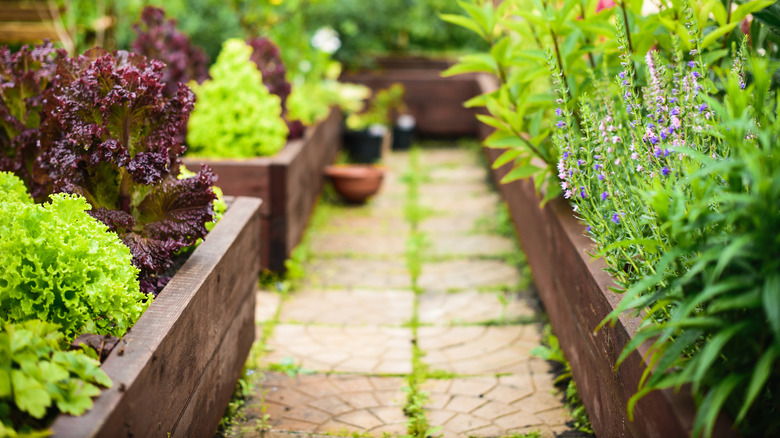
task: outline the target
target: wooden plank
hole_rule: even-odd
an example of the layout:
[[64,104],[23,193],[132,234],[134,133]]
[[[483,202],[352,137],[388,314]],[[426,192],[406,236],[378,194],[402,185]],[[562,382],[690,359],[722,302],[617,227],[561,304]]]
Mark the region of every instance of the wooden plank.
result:
[[416,119],[418,132],[424,135],[449,136],[477,135],[478,123],[474,116],[475,110],[462,107],[465,101],[480,93],[475,80],[476,75],[462,75],[451,77],[440,77],[441,69],[426,69],[413,68],[409,69],[390,69],[374,72],[368,72],[343,75],[340,79],[345,82],[359,83],[368,86],[374,91],[388,87],[394,83],[402,83],[406,91],[404,100],[410,112]]
[[[102,367],[115,384],[112,388],[104,390],[96,400],[93,409],[81,417],[59,416],[53,427],[56,435],[65,437],[118,436],[163,436],[172,431],[193,398],[199,382],[217,353],[244,303],[251,301],[256,285],[259,263],[260,199],[239,197],[233,202],[222,220],[218,223],[132,329],[123,338]],[[218,420],[224,407],[216,412],[205,412],[201,414]],[[224,348],[244,344],[227,342]]]
[[39,42],[45,39],[58,40],[59,37],[54,26],[50,23],[39,23],[33,22],[29,23],[15,22],[5,22],[0,24],[0,41],[5,42],[21,43],[26,42]]
[[234,392],[236,382],[240,376],[253,342],[256,328],[254,319],[255,307],[255,296],[253,292],[248,299],[243,302],[238,313],[234,318],[220,346],[203,375],[184,412],[171,433],[171,437],[191,438],[196,437],[213,437],[222,415]]
[[7,22],[32,22],[51,21],[59,17],[62,12],[64,12],[64,8],[56,8],[52,11],[49,7],[46,1],[12,1],[4,0],[0,2],[0,21]]

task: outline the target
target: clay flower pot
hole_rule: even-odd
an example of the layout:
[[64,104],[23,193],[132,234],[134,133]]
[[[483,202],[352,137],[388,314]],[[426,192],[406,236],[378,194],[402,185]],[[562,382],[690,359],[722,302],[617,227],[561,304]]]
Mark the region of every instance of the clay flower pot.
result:
[[325,173],[331,180],[335,189],[346,201],[354,203],[363,203],[371,196],[378,192],[381,185],[384,173],[383,169],[379,167],[370,165],[337,165],[325,167]]

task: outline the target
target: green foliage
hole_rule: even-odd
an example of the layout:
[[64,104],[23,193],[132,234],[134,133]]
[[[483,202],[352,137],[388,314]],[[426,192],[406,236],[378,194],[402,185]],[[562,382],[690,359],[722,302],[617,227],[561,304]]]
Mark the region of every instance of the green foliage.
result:
[[35,432],[44,425],[43,419],[52,417],[55,410],[72,415],[80,415],[93,406],[92,398],[100,393],[99,386],[112,387],[112,381],[99,367],[99,362],[78,351],[60,351],[63,336],[56,324],[35,320],[31,320],[18,324],[5,323],[0,332],[0,436],[44,436],[49,434],[41,431]]
[[705,99],[713,111],[713,122],[706,132],[728,145],[724,157],[706,155],[691,149],[679,149],[686,159],[682,162],[683,179],[664,182],[656,181],[638,192],[650,210],[651,219],[664,234],[658,247],[646,249],[658,255],[653,273],[632,285],[611,318],[628,309],[636,311],[649,309],[644,319],[654,318],[654,324],[645,323],[621,356],[621,361],[643,341],[653,342],[648,354],[655,371],[644,376],[638,392],[631,400],[629,408],[642,396],[653,390],[691,384],[699,408],[694,425],[694,435],[711,436],[716,417],[723,409],[734,419],[742,434],[770,436],[780,433],[777,396],[780,392],[780,249],[780,211],[776,205],[780,195],[780,156],[777,152],[777,133],[780,127],[777,110],[780,99],[775,91],[770,90],[772,66],[763,58],[747,59],[745,76],[752,79],[745,88],[739,65],[723,82],[725,93],[722,101],[709,97]]
[[31,196],[30,196],[24,183],[16,176],[12,173],[8,172],[0,172],[0,202],[13,202],[29,204],[33,203]]
[[250,60],[251,50],[242,40],[232,39],[224,43],[222,52],[210,70],[211,79],[193,88],[197,98],[196,105],[189,119],[187,139],[193,154],[207,157],[240,158],[274,155],[285,146],[288,130],[281,116],[282,110],[279,97],[271,94],[263,84],[261,74]]
[[[165,9],[167,16],[174,18],[178,21],[178,29],[190,36],[193,44],[204,48],[210,59],[215,60],[220,51],[221,43],[230,38],[242,38],[246,36],[241,24],[241,17],[234,8],[228,7],[225,1],[219,0],[113,0],[108,3],[116,19],[115,45],[123,49],[129,49],[135,36],[131,26],[138,21],[145,6],[157,6]],[[92,0],[79,0],[94,3],[103,3]]]
[[538,190],[544,190],[546,202],[560,193],[553,170],[559,154],[548,138],[552,126],[551,105],[553,101],[547,75],[547,57],[554,57],[565,73],[561,77],[572,105],[576,104],[584,93],[593,86],[587,76],[588,69],[603,65],[612,70],[618,63],[613,27],[610,23],[613,8],[596,12],[597,1],[544,2],[529,0],[507,0],[494,7],[493,2],[483,0],[458,1],[466,15],[442,14],[441,19],[471,30],[491,46],[487,51],[463,56],[456,65],[446,71],[445,76],[469,73],[487,73],[498,79],[498,88],[494,91],[470,100],[465,106],[485,106],[491,115],[478,115],[479,120],[497,129],[485,142],[485,146],[509,149],[496,161],[495,166],[513,162],[514,168],[501,182],[532,177]]
[[400,114],[406,112],[406,107],[403,99],[405,90],[402,84],[398,83],[394,83],[390,87],[376,91],[365,111],[358,113],[349,114],[346,120],[347,127],[353,130],[363,130],[374,124],[378,124],[390,126],[394,115]]
[[0,263],[4,268],[0,274],[0,320],[7,322],[20,322],[36,318],[61,325],[67,342],[82,332],[120,336],[136,321],[151,302],[139,289],[137,277],[138,270],[132,266],[130,252],[115,233],[108,232],[106,226],[89,215],[90,206],[84,198],[76,195],[57,194],[52,196],[50,204],[39,205],[0,198],[0,237]]
[[370,66],[371,60],[367,54],[407,54],[449,51],[466,51],[485,47],[483,42],[469,37],[468,32],[436,19],[439,12],[454,13],[458,6],[451,0],[321,0],[311,2],[303,11],[306,21],[313,30],[330,25],[337,31],[341,42],[341,47],[335,52],[334,57],[351,69]]

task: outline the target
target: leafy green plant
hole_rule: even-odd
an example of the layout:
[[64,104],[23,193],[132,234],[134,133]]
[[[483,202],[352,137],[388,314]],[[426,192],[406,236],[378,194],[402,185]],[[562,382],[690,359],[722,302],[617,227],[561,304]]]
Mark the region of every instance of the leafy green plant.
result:
[[561,78],[570,100],[576,103],[592,85],[587,76],[587,69],[602,65],[616,66],[614,31],[609,23],[613,9],[606,9],[596,12],[597,1],[567,1],[562,3],[549,1],[521,0],[504,1],[497,6],[486,0],[458,1],[467,15],[443,14],[442,19],[469,29],[490,45],[489,51],[462,56],[456,65],[445,71],[444,76],[478,72],[491,74],[499,80],[499,89],[468,101],[465,106],[486,106],[491,115],[478,115],[479,120],[497,130],[484,142],[486,147],[509,148],[493,165],[497,167],[513,162],[514,168],[501,182],[532,177],[538,190],[544,190],[545,201],[556,197],[560,192],[552,169],[558,158],[558,152],[548,139],[551,127],[551,97],[547,74],[547,57],[554,56],[564,72]]
[[403,98],[405,90],[401,83],[396,83],[387,88],[379,90],[370,98],[369,103],[366,109],[362,111],[349,114],[346,119],[346,124],[348,128],[357,131],[369,128],[369,126],[377,124],[390,127],[393,114],[404,112],[406,107]]
[[[31,319],[39,319],[60,325],[68,342],[81,333],[109,334],[120,337],[134,323],[151,303],[151,299],[139,291],[137,271],[132,265],[130,252],[115,233],[109,232],[106,226],[89,215],[90,205],[78,195],[53,194],[51,203],[42,205],[18,199],[23,197],[18,195],[21,182],[17,181],[16,188],[0,197],[0,214],[4,219],[0,224],[0,258],[5,269],[0,274],[0,321],[19,322]],[[0,173],[6,180],[9,174]]]
[[343,63],[350,69],[373,66],[372,58],[365,55],[412,54],[441,54],[445,52],[462,52],[484,47],[480,41],[472,39],[466,31],[436,19],[439,12],[455,13],[457,5],[450,0],[372,0],[368,1],[354,0],[322,0],[310,2],[300,11],[311,28],[316,29],[326,26],[332,26],[341,40],[341,45],[334,54],[335,59]]
[[56,324],[35,320],[14,324],[4,323],[0,332],[0,436],[46,436],[45,431],[40,431],[56,411],[78,416],[93,407],[92,398],[100,394],[99,386],[112,387],[112,381],[99,367],[99,362],[78,351],[61,351],[62,336]]
[[[704,100],[712,112],[712,124],[703,131],[722,142],[724,156],[703,153],[693,146],[676,149],[686,158],[680,162],[681,179],[668,181],[657,179],[639,191],[663,237],[657,246],[644,248],[655,257],[654,272],[632,285],[611,318],[615,319],[622,311],[650,309],[644,319],[656,318],[654,324],[644,324],[620,357],[621,361],[644,340],[652,342],[648,355],[655,371],[644,375],[638,393],[632,398],[629,408],[646,393],[659,388],[677,388],[690,383],[699,407],[693,433],[711,436],[717,415],[723,410],[730,414],[743,434],[768,436],[779,433],[777,395],[780,390],[780,286],[777,230],[780,218],[776,203],[780,196],[780,162],[776,148],[780,119],[777,115],[779,93],[770,90],[772,68],[764,58],[747,58],[744,73],[738,64],[724,81],[725,94],[723,102],[705,95]],[[663,310],[663,318],[656,317]]]
[[254,63],[250,61],[252,50],[243,40],[232,39],[225,42],[222,51],[210,71],[211,78],[200,85],[194,87],[197,102],[189,120],[187,141],[193,154],[209,157],[236,158],[274,155],[285,146],[288,131],[287,126],[281,116],[282,110],[279,97],[270,93],[263,84],[261,75]]

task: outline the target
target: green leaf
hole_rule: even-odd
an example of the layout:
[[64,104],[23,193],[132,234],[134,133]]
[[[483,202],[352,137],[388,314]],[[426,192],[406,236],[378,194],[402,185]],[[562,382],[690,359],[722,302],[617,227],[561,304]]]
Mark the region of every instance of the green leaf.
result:
[[540,168],[532,165],[526,165],[528,166],[517,167],[513,169],[502,178],[500,182],[504,184],[517,180],[527,178],[540,171]]
[[477,22],[465,16],[453,14],[440,14],[439,17],[443,20],[450,23],[463,27],[472,31],[479,35],[483,39],[487,40],[488,38],[484,31]]
[[780,339],[780,275],[776,273],[769,275],[764,282],[762,295],[764,312],[774,335],[775,339]]
[[694,424],[694,431],[692,436],[700,436],[701,432],[704,427],[704,435],[708,437],[712,436],[712,431],[717,417],[724,403],[742,380],[742,376],[732,374],[725,377],[725,379],[719,382],[709,390],[706,397],[699,407]]
[[735,424],[739,424],[747,413],[758,395],[764,387],[772,372],[774,364],[778,357],[777,347],[772,347],[764,353],[758,361],[755,367],[747,389],[743,404],[735,420]]
[[441,76],[446,77],[468,73],[478,73],[482,72],[492,74],[496,74],[498,70],[496,60],[492,57],[486,54],[474,54],[470,55],[464,55],[459,59],[458,63],[441,73]]
[[739,6],[732,14],[731,19],[737,23],[743,20],[748,15],[761,10],[776,3],[775,0],[753,0],[744,3]]
[[4,369],[0,369],[0,398],[9,397],[12,393],[11,382],[11,378],[8,370]]
[[522,151],[515,149],[508,149],[499,156],[493,163],[491,167],[494,169],[497,169],[508,163],[512,162],[513,160],[522,154]]
[[701,47],[705,48],[716,41],[719,38],[732,31],[739,23],[738,21],[719,27],[705,36],[702,40]]
[[44,417],[47,409],[51,404],[52,400],[48,392],[41,383],[27,376],[22,372],[18,370],[12,370],[11,374],[14,396],[14,400],[18,408],[23,411],[29,413],[32,417],[40,419]]

